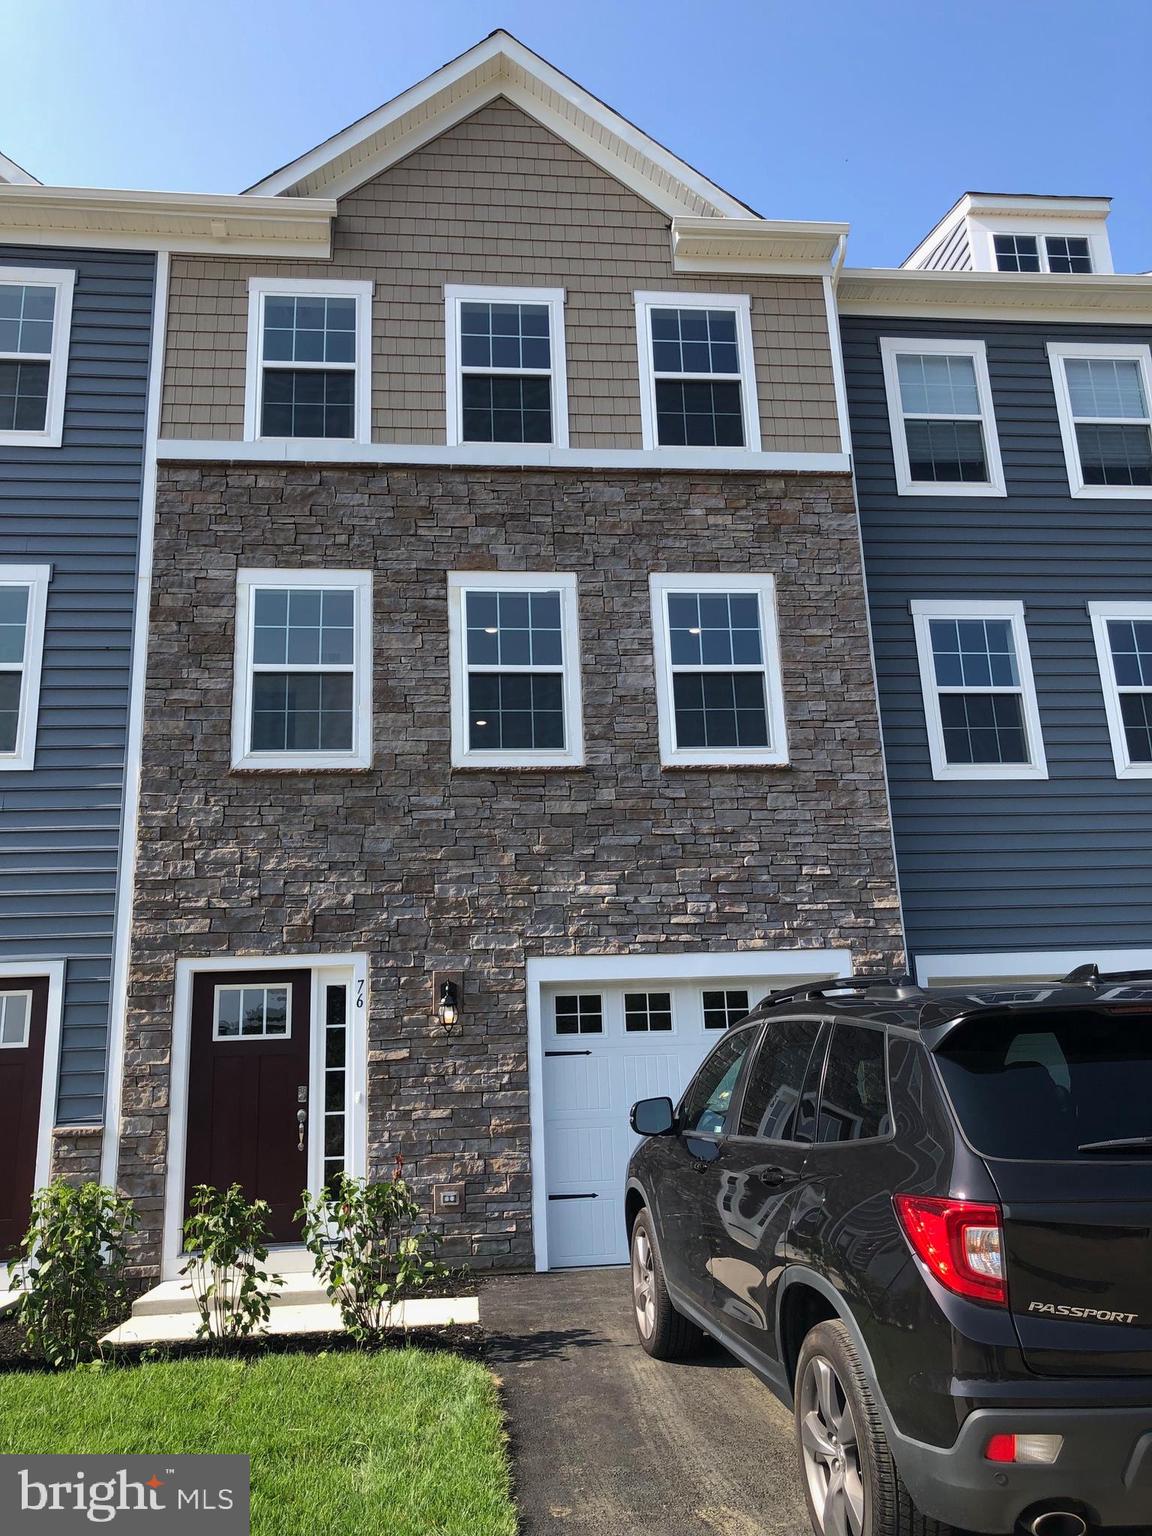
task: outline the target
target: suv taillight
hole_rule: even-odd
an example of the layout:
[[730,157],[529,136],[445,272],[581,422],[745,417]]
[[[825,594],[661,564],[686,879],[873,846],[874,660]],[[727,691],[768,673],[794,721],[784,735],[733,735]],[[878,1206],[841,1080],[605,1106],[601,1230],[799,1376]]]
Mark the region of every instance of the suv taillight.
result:
[[999,1206],[963,1200],[896,1194],[892,1200],[910,1246],[936,1279],[951,1292],[969,1299],[1004,1306],[1008,1305],[1004,1269],[1002,1215]]

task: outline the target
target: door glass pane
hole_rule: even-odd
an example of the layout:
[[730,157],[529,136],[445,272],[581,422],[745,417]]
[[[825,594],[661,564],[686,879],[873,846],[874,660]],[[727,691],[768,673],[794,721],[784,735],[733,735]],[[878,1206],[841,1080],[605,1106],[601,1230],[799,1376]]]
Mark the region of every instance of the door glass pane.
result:
[[0,994],[0,1048],[21,1048],[27,1046],[29,1037],[30,1009],[30,1000],[27,993]]
[[680,1129],[686,1134],[715,1135],[721,1134],[744,1059],[757,1034],[757,1028],[753,1026],[732,1033],[725,1037],[700,1069],[681,1106]]
[[862,1140],[887,1135],[890,1129],[887,1095],[885,1049],[885,1037],[882,1031],[839,1025],[834,1033],[826,1067],[820,1107],[817,1142]]
[[347,1130],[346,1042],[348,1019],[348,988],[345,983],[325,987],[324,1016],[325,1037],[323,1099],[323,1184],[329,1188],[345,1169]]
[[790,1020],[770,1027],[751,1070],[740,1119],[740,1134],[770,1140],[798,1140],[797,1109],[805,1083],[805,1076],[820,1027],[815,1020]]

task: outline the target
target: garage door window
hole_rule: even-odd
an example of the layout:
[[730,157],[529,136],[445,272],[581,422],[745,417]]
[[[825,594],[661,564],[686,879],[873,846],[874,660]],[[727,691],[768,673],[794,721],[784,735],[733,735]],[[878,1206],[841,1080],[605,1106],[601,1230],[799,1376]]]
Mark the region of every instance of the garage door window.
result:
[[669,992],[638,992],[624,994],[625,1028],[628,1033],[637,1033],[673,1030],[671,996]]
[[753,1027],[732,1034],[723,1040],[704,1064],[690,1088],[681,1107],[680,1128],[683,1133],[701,1135],[721,1135],[745,1057],[757,1032]]
[[556,1035],[603,1034],[603,1001],[600,994],[566,994],[555,997],[554,1025]]
[[705,990],[702,995],[704,1027],[708,1030],[723,1030],[737,1022],[749,1012],[749,993],[743,989],[725,990]]

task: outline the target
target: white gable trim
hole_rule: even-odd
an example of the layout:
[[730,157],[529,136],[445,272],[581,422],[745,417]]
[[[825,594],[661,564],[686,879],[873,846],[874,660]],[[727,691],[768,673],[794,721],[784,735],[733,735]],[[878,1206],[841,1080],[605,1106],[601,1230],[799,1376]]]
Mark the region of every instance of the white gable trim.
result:
[[38,186],[43,185],[39,181],[22,167],[5,155],[0,152],[0,183],[16,185]]
[[503,96],[667,215],[757,217],[752,211],[505,32],[498,30],[472,49],[331,138],[248,189],[250,194],[277,195],[289,190],[339,199],[499,97]]

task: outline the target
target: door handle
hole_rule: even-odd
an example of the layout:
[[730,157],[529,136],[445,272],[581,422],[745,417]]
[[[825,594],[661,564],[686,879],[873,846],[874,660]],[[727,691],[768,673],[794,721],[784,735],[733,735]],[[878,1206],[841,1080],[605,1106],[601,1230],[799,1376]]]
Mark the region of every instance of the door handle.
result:
[[297,1111],[298,1137],[298,1151],[302,1153],[305,1149],[305,1140],[307,1120],[307,1110],[302,1107]]
[[778,1187],[789,1181],[790,1176],[788,1170],[778,1167],[771,1167],[762,1170],[759,1176],[762,1183],[767,1187]]

